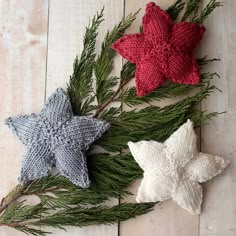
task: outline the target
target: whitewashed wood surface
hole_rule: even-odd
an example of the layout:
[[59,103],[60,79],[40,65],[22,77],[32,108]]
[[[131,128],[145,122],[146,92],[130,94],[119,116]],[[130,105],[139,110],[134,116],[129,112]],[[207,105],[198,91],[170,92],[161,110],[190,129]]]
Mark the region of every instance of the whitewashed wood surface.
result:
[[[75,55],[81,52],[85,27],[95,12],[105,6],[105,20],[100,29],[99,42],[101,42],[107,30],[112,28],[123,16],[142,8],[136,21],[128,32],[137,32],[140,25],[145,6],[148,0],[30,0],[0,0],[0,136],[0,195],[1,199],[17,182],[17,178],[20,168],[23,151],[23,146],[4,125],[4,119],[11,115],[36,112],[41,108],[46,98],[58,87],[65,87],[72,70],[72,66]],[[235,42],[236,36],[236,0],[225,0],[223,7],[219,9],[206,21],[207,31],[201,47],[199,53],[203,55],[207,54],[211,57],[221,58],[220,62],[215,63],[208,67],[212,72],[217,71],[222,77],[214,82],[223,92],[216,92],[202,104],[202,109],[210,111],[226,111],[226,113],[213,120],[209,125],[202,128],[200,140],[202,151],[223,156],[231,161],[230,167],[223,174],[204,186],[205,193],[202,216],[192,216],[169,201],[156,206],[154,211],[146,215],[110,226],[94,226],[81,229],[70,227],[67,232],[54,230],[52,235],[61,236],[67,235],[121,236],[236,236],[236,230],[236,80],[236,46]],[[0,236],[13,236],[24,235],[9,228],[0,227]],[[122,65],[122,57],[117,57],[114,73],[118,73]],[[157,0],[161,7],[165,8],[175,1]],[[136,193],[139,181],[132,186],[131,190]],[[135,198],[131,197],[124,200],[133,202]],[[118,204],[118,200],[114,200],[112,204]]]

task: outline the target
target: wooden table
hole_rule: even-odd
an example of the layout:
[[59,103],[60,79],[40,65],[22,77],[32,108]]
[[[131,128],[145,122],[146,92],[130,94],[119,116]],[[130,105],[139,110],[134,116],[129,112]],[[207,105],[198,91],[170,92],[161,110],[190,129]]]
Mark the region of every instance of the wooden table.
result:
[[[75,55],[81,53],[84,32],[90,18],[105,5],[105,19],[100,30],[99,39],[100,43],[107,30],[112,28],[123,16],[142,8],[136,21],[128,32],[137,32],[140,25],[145,6],[148,0],[30,0],[0,0],[0,128],[0,197],[4,196],[11,188],[17,184],[17,177],[20,169],[23,150],[23,146],[4,125],[4,119],[11,115],[37,112],[42,106],[46,98],[58,87],[65,87],[72,70],[72,66]],[[217,79],[213,82],[224,92],[216,92],[208,99],[201,104],[202,110],[215,111],[228,111],[212,121],[209,125],[202,127],[200,134],[200,142],[201,150],[222,156],[231,161],[231,165],[223,174],[204,186],[205,193],[202,216],[192,216],[174,204],[168,201],[156,206],[155,210],[148,214],[122,223],[109,226],[100,226],[88,227],[83,229],[71,228],[67,232],[54,230],[52,235],[61,235],[127,236],[236,236],[236,230],[236,41],[236,0],[225,0],[224,7],[217,10],[206,22],[207,31],[199,52],[202,56],[206,54],[212,57],[221,58],[220,62],[213,63],[208,69],[221,75],[221,79]],[[8,228],[0,227],[0,236],[17,236],[22,234]],[[158,0],[157,2],[163,9],[175,1]],[[122,57],[117,57],[115,70],[119,71],[122,64]],[[135,183],[132,190],[135,194],[139,183]],[[131,198],[126,201],[135,201]]]

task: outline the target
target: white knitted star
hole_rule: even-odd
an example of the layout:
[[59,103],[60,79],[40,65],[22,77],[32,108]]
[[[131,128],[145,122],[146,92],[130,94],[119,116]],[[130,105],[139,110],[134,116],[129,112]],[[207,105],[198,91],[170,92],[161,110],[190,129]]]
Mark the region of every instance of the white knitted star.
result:
[[192,122],[189,120],[184,124],[163,143],[152,141],[129,142],[128,145],[132,154],[137,162],[144,171],[144,176],[138,191],[137,202],[150,202],[163,201],[171,198],[183,208],[193,214],[200,214],[202,198],[202,188],[199,183],[207,181],[221,173],[224,168],[229,164],[229,162],[220,157],[197,152],[197,137],[194,131]]

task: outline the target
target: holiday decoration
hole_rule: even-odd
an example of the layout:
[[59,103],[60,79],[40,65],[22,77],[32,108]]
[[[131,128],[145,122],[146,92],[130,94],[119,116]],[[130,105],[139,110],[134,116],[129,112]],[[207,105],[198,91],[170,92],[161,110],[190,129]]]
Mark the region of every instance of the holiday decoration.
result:
[[6,123],[19,138],[26,147],[26,152],[22,167],[21,174],[19,178],[20,182],[25,182],[43,177],[48,175],[54,165],[59,170],[60,174],[68,178],[73,183],[83,188],[89,187],[90,183],[88,175],[87,164],[85,153],[93,142],[99,138],[109,128],[109,124],[100,120],[83,116],[73,116],[73,114],[69,98],[64,93],[60,87],[49,97],[42,110],[38,115],[34,114],[14,117],[11,117],[6,120]]
[[197,137],[194,131],[192,122],[189,120],[184,124],[163,143],[152,141],[141,141],[134,143],[129,141],[128,145],[133,156],[140,166],[144,171],[144,177],[140,186],[136,200],[139,202],[150,202],[163,201],[171,198],[181,206],[192,214],[200,214],[202,198],[202,189],[199,183],[205,182],[217,175],[221,173],[223,169],[227,166],[229,162],[220,157],[197,152]]
[[143,31],[139,34],[129,34],[124,36],[115,42],[112,47],[115,50],[132,63],[135,63],[137,67],[136,72],[136,88],[138,96],[143,96],[149,93],[158,87],[167,79],[169,79],[176,83],[185,84],[196,84],[200,82],[200,77],[197,64],[192,54],[194,50],[201,40],[205,31],[205,27],[195,23],[181,22],[175,25],[171,17],[152,2],[147,4],[145,16],[143,18]]
[[[123,19],[106,34],[100,50],[96,47],[99,24],[103,21],[103,10],[91,19],[91,23],[86,29],[84,37],[84,46],[79,57],[75,57],[72,73],[67,84],[66,93],[70,100],[73,115],[92,122],[102,120],[110,124],[110,128],[97,140],[90,146],[89,150],[81,149],[83,155],[78,154],[78,159],[86,153],[89,175],[91,183],[90,188],[82,188],[60,175],[49,175],[36,180],[25,182],[23,175],[24,182],[18,185],[0,201],[0,235],[2,226],[7,226],[30,235],[45,236],[49,233],[51,228],[65,229],[69,226],[83,227],[88,225],[111,224],[126,220],[147,213],[152,210],[156,202],[142,203],[125,203],[125,196],[130,194],[128,187],[136,180],[143,176],[143,171],[126,148],[129,140],[136,142],[147,139],[162,142],[172,135],[188,118],[194,122],[195,127],[199,127],[218,115],[218,112],[208,112],[199,110],[199,104],[217,89],[211,83],[216,73],[206,72],[206,66],[215,60],[204,57],[196,58],[199,69],[204,68],[205,72],[201,74],[201,80],[199,84],[191,85],[175,83],[165,83],[148,95],[140,97],[136,95],[136,90],[135,86],[127,87],[128,83],[133,80],[136,69],[135,65],[129,62],[124,63],[120,72],[116,76],[112,73],[113,63],[116,53],[110,46],[122,36],[135,19],[137,13],[129,15]],[[202,24],[212,11],[220,5],[218,1],[212,0],[202,9],[202,2],[198,0],[184,1],[178,0],[166,10],[173,21],[182,16],[181,20],[198,24]],[[160,108],[154,102],[166,98],[177,98],[177,102]],[[119,198],[123,197],[123,202],[113,206],[105,204],[111,198]],[[41,202],[32,205],[26,200],[32,196],[37,196]],[[54,155],[50,167],[56,165],[61,155]],[[50,139],[50,147],[62,140]],[[23,142],[29,142],[28,137],[20,137]],[[52,109],[52,117],[57,117],[57,112]],[[79,147],[83,139],[81,134],[81,140],[76,139]],[[50,127],[50,134],[55,135]],[[129,105],[129,110],[123,110]],[[72,116],[72,121],[76,118]],[[99,55],[95,54],[100,51]],[[92,139],[96,137],[92,135]]]

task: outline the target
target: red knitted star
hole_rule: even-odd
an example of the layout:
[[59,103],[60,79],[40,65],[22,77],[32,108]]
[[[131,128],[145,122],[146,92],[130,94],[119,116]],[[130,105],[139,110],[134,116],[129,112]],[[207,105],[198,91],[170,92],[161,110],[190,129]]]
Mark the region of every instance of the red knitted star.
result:
[[136,88],[138,96],[143,96],[149,93],[162,84],[166,78],[180,84],[195,84],[199,83],[200,79],[197,63],[192,54],[195,49],[201,40],[205,31],[205,27],[194,23],[182,22],[175,24],[167,13],[151,2],[146,7],[146,13],[143,18],[143,32],[139,34],[129,34],[124,36],[115,42],[111,47],[132,63],[136,63]]

